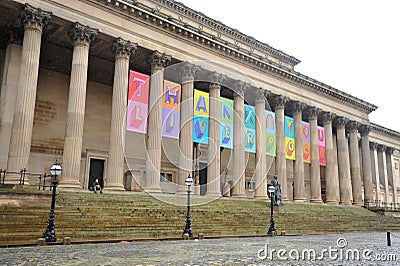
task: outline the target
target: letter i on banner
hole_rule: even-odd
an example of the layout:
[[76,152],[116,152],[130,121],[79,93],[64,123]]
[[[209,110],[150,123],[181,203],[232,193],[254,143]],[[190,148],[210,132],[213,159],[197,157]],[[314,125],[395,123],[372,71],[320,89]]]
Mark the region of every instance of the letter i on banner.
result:
[[147,131],[148,102],[149,86],[149,76],[135,71],[130,71],[129,80],[128,100],[127,117],[126,130],[133,132],[141,133],[145,134]]
[[266,109],[265,114],[266,122],[265,120],[266,132],[266,151],[267,155],[276,156],[276,132],[275,113],[272,112],[267,110]]
[[303,151],[303,158],[304,162],[311,163],[311,154],[310,135],[310,124],[307,122],[302,121],[302,133]]
[[162,136],[165,137],[177,139],[179,138],[180,124],[180,107],[181,89],[181,85],[176,83],[165,80],[164,83],[163,104],[162,115]]
[[325,129],[322,127],[318,126],[318,141],[319,151],[320,165],[325,166],[326,166],[326,154],[325,137]]

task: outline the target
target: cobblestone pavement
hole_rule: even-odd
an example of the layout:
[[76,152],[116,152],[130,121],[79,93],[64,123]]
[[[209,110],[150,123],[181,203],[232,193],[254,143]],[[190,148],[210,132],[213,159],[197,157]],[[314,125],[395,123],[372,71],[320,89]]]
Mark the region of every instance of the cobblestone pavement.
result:
[[0,248],[0,265],[400,265],[400,237],[400,233],[391,234],[392,246],[388,247],[385,231],[378,233],[365,233],[314,235],[243,238],[194,240],[115,243],[93,244],[37,246],[24,247]]

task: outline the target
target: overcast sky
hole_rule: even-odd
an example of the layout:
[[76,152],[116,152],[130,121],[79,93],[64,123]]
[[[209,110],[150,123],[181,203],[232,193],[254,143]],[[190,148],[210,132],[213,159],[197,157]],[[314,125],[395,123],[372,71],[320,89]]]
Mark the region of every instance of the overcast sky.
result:
[[295,57],[302,61],[295,67],[296,71],[378,106],[378,109],[370,114],[370,121],[380,125],[400,132],[400,122],[398,109],[400,105],[400,70],[398,66],[400,62],[400,1],[396,0],[288,0],[251,0],[243,1],[221,0],[179,0],[185,5],[223,23],[273,47]]

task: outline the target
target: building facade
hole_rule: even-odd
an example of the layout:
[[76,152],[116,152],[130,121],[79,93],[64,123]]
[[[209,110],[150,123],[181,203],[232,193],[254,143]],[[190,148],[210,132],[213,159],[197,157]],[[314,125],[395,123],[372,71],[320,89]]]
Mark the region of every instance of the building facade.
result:
[[[0,110],[0,167],[7,170],[6,182],[17,182],[17,173],[22,169],[27,168],[29,184],[37,184],[37,173],[47,172],[56,158],[64,165],[59,189],[90,189],[95,178],[99,179],[105,190],[185,193],[184,181],[189,174],[195,177],[195,193],[205,196],[221,196],[267,198],[267,185],[275,174],[281,183],[283,200],[302,202],[362,205],[364,200],[398,203],[400,180],[400,133],[369,122],[368,115],[378,107],[295,71],[297,59],[174,1],[164,0],[123,1],[117,0],[83,0],[63,1],[18,0],[0,2],[2,38],[0,49],[1,87]],[[143,75],[148,77],[146,93],[142,95],[142,87],[134,85],[131,74],[139,80]],[[231,106],[232,117],[223,111],[225,106]],[[178,134],[172,135],[172,126],[178,123]],[[206,142],[200,137],[207,126]],[[162,111],[171,103],[167,116]],[[140,125],[143,130],[128,130]],[[173,111],[178,112],[176,116],[169,115]],[[171,129],[164,129],[169,122]],[[206,116],[200,113],[207,109]]]

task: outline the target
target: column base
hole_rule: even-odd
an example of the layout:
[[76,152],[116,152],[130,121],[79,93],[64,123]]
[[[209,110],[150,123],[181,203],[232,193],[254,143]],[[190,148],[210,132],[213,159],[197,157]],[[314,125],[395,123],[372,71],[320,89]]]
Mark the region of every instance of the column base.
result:
[[303,203],[307,200],[304,198],[296,198],[292,200],[294,201],[293,202],[299,203]]
[[221,197],[222,197],[222,196],[221,192],[208,192],[207,191],[206,196]]
[[335,200],[326,200],[326,202],[324,203],[331,205],[338,205],[338,202]]
[[144,192],[151,193],[162,193],[161,189],[159,188],[151,188],[145,187],[144,190]]
[[267,200],[270,199],[266,196],[260,195],[256,195],[255,194],[254,199],[261,200]]
[[234,194],[230,197],[235,198],[246,198],[246,195],[244,194]]
[[82,187],[80,183],[75,181],[61,181],[57,187],[58,189],[63,190],[82,190]]
[[121,185],[109,185],[111,186],[107,186],[103,188],[103,191],[126,191],[124,187]]
[[342,201],[338,204],[343,205],[351,205],[353,204],[349,201],[344,201],[346,202]]
[[310,202],[313,203],[323,203],[322,199],[310,199]]
[[356,206],[363,206],[364,205],[363,202],[353,202],[353,205]]

